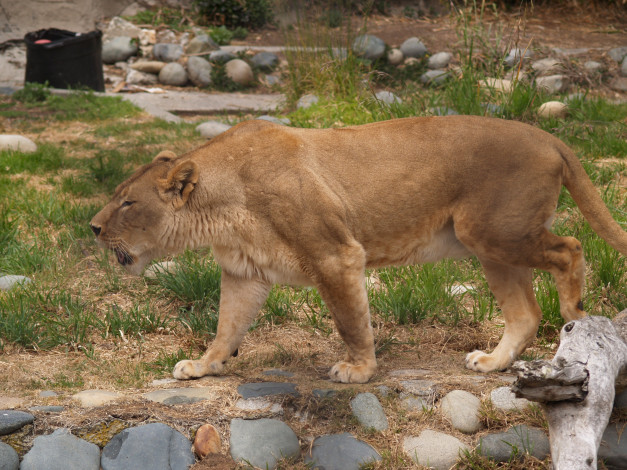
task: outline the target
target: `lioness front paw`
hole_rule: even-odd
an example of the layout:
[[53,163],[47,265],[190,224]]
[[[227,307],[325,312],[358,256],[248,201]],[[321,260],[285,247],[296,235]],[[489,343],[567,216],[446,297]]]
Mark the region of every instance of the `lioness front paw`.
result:
[[187,380],[202,377],[206,375],[216,375],[222,372],[224,368],[224,364],[214,361],[207,367],[205,363],[201,361],[183,360],[177,363],[174,368],[173,373],[174,378],[181,380]]
[[332,381],[344,383],[366,383],[372,376],[375,370],[375,366],[363,365],[356,365],[343,361],[333,366],[329,374]]
[[507,368],[511,362],[510,358],[505,358],[505,360],[492,354],[488,354],[479,350],[468,353],[465,360],[467,368],[478,372],[489,372],[497,370],[502,370]]

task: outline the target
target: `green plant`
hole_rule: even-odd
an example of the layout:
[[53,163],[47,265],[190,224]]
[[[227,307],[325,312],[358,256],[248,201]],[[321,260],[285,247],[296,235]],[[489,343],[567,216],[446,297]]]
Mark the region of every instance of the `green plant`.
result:
[[223,25],[218,27],[211,30],[209,34],[212,39],[219,45],[228,45],[234,36],[233,32],[232,32],[225,26]]
[[51,94],[48,82],[43,83],[45,84],[38,83],[26,82],[23,88],[15,92],[12,96],[13,99],[22,103],[38,103],[46,101]]
[[268,0],[195,0],[194,3],[199,13],[208,24],[213,24],[224,25],[229,28],[242,27],[255,29],[263,26],[267,23],[272,21],[273,17],[272,9]]
[[150,305],[151,304],[147,304],[142,307],[135,305],[131,307],[128,311],[121,310],[117,305],[109,306],[104,318],[99,323],[98,327],[104,339],[110,335],[123,337],[125,336],[142,336],[142,334],[157,332],[168,328],[171,319],[160,317]]

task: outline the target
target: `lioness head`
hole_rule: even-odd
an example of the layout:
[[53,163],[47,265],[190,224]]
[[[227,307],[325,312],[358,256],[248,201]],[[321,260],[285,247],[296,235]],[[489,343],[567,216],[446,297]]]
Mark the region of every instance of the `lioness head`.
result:
[[196,164],[190,160],[178,159],[173,152],[163,151],[152,162],[139,168],[130,178],[118,186],[112,199],[89,223],[100,245],[112,250],[115,254],[118,262],[133,274],[139,275],[147,263],[152,259],[167,254],[168,234],[172,232],[176,214],[186,203],[198,180],[198,169]]

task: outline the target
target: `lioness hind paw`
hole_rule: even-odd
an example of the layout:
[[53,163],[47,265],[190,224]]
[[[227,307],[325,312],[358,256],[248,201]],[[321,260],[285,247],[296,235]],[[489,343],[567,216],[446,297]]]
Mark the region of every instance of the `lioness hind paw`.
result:
[[488,354],[479,350],[477,350],[467,354],[465,361],[468,369],[479,372],[489,372],[497,370],[502,370],[506,369],[511,361],[507,360],[503,361],[499,358],[494,356],[494,354]]
[[333,366],[329,374],[332,381],[344,383],[366,383],[371,378],[374,373],[375,367],[364,365],[356,365],[342,361]]

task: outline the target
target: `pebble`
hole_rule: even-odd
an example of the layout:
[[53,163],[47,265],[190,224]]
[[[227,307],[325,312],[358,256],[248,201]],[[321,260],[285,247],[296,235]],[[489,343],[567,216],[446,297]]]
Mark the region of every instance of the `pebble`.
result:
[[437,385],[432,381],[428,380],[416,379],[409,380],[403,380],[399,382],[400,385],[403,390],[408,393],[427,398],[431,397],[435,397],[437,389]]
[[134,63],[130,65],[131,68],[140,72],[148,73],[153,74],[158,74],[161,70],[166,64],[166,62],[158,61],[153,61],[143,60]]
[[292,383],[276,382],[260,382],[256,383],[250,383],[239,385],[237,388],[238,393],[245,399],[274,395],[286,395],[299,396],[299,395],[296,389],[296,385]]
[[0,277],[0,290],[4,291],[8,291],[12,289],[17,287],[26,285],[31,283],[33,281],[29,278],[24,276],[16,275],[6,275]]
[[192,450],[199,458],[203,459],[209,454],[216,454],[220,452],[221,448],[221,437],[215,427],[210,424],[204,424],[197,429]]
[[141,28],[126,20],[118,16],[111,19],[104,33],[105,38],[112,38],[122,36],[133,38],[138,38],[141,32]]
[[297,103],[297,108],[300,109],[306,109],[319,102],[319,98],[315,95],[311,94],[307,94],[300,97]]
[[416,437],[406,437],[403,441],[403,450],[416,464],[439,470],[447,470],[455,465],[461,452],[467,450],[471,450],[468,446],[455,437],[442,433],[430,430],[425,430]]
[[557,101],[550,101],[544,103],[539,107],[537,112],[539,117],[548,118],[552,117],[555,118],[561,118],[565,117],[568,113],[568,106],[564,103]]
[[187,64],[187,69],[190,80],[198,87],[206,87],[210,85],[212,81],[211,75],[212,71],[212,66],[208,61],[200,57],[189,57]]
[[375,387],[375,389],[381,397],[385,398],[391,395],[392,393],[393,392],[391,388],[385,385],[380,385]]
[[539,74],[545,74],[558,72],[562,68],[562,64],[559,60],[552,58],[546,58],[534,62],[530,65],[532,69]]
[[126,36],[119,36],[113,38],[102,45],[102,61],[106,64],[113,64],[120,61],[125,61],[130,57],[136,54],[138,50],[138,45],[133,40],[133,38]]
[[376,396],[371,393],[360,393],[349,402],[354,416],[364,428],[371,429],[378,431],[382,431],[388,429],[388,420],[382,406]]
[[489,434],[481,438],[479,442],[479,451],[481,455],[487,456],[499,462],[505,462],[509,461],[513,458],[522,458],[523,454],[528,454],[538,459],[543,460],[550,455],[550,448],[549,439],[543,431],[529,427],[525,425],[519,425],[513,427],[506,432],[502,433]]
[[183,50],[182,46],[178,44],[164,43],[158,43],[153,46],[153,55],[156,60],[169,63],[177,61],[183,54]]
[[548,93],[557,93],[565,91],[568,87],[569,83],[568,77],[560,74],[550,75],[536,78],[536,87],[545,89]]
[[187,45],[185,49],[185,54],[195,54],[219,50],[219,45],[209,36],[205,34],[200,34],[191,39]]
[[[461,284],[457,284],[452,286],[449,290],[452,295],[461,295],[467,292],[475,290],[474,286]],[[455,115],[460,114],[455,111],[449,108],[444,108],[446,112],[438,115]]]
[[16,431],[28,424],[34,423],[34,417],[32,414],[21,411],[7,410],[0,410],[0,435],[6,435]]
[[461,390],[455,390],[448,393],[441,401],[441,409],[442,413],[451,423],[454,428],[464,433],[473,433],[482,428],[482,424],[479,418],[479,412],[481,404],[480,400],[471,393]]
[[596,72],[600,71],[603,67],[603,66],[604,65],[599,62],[595,61],[586,61],[584,64],[584,68],[589,72]]
[[337,434],[320,436],[315,439],[310,449],[306,454],[304,459],[306,464],[314,469],[335,470],[358,470],[368,463],[375,461],[380,461],[381,457],[375,449],[368,444],[362,441],[357,439],[348,433]]
[[402,64],[404,60],[404,56],[400,49],[397,48],[393,48],[388,51],[387,55],[387,59],[390,64],[396,66]]
[[416,37],[411,37],[404,41],[400,48],[401,51],[405,57],[416,58],[421,58],[427,53],[427,49],[420,39]]
[[243,461],[253,466],[271,470],[276,468],[278,461],[283,458],[297,458],[300,454],[300,448],[297,436],[288,425],[278,420],[264,418],[256,420],[233,419],[230,424],[230,452],[233,459]]
[[158,83],[158,79],[157,75],[150,73],[141,72],[137,70],[130,69],[126,77],[127,84],[136,85],[153,85]]
[[419,397],[405,392],[401,392],[399,396],[403,408],[408,411],[415,412],[421,412],[427,410],[432,410],[435,401],[423,397]]
[[226,63],[225,67],[226,75],[235,83],[242,86],[246,86],[251,84],[254,78],[252,69],[248,63],[240,59],[233,59]]
[[163,67],[159,73],[158,77],[158,81],[166,85],[175,86],[184,86],[188,81],[188,77],[187,73],[185,69],[182,65],[177,62],[170,62]]
[[7,444],[0,442],[0,470],[18,470],[19,466],[19,457],[16,451],[12,447]]
[[493,390],[490,395],[491,400],[494,406],[499,409],[504,411],[508,411],[517,409],[522,410],[532,403],[528,400],[523,398],[516,398],[515,394],[511,391],[510,387],[504,386],[505,387],[500,387]]
[[37,145],[33,141],[26,137],[17,135],[4,134],[6,135],[0,135],[0,151],[8,150],[17,151],[24,153],[31,153],[37,151]]
[[377,37],[369,34],[364,34],[356,37],[352,45],[352,49],[355,55],[365,59],[374,61],[380,59],[385,53],[385,45],[384,41]]
[[115,400],[121,397],[120,393],[101,390],[85,390],[73,395],[74,399],[80,402],[81,406],[86,407],[95,407],[100,406]]
[[598,459],[604,461],[606,469],[615,470],[627,468],[627,436],[624,432],[627,423],[622,422],[620,423],[612,423],[608,425],[603,434],[598,451]]
[[491,88],[497,91],[506,92],[510,92],[512,88],[512,84],[511,80],[503,79],[491,78],[487,78],[479,82],[480,86],[486,88]]
[[115,435],[102,451],[101,464],[103,470],[187,470],[195,461],[191,448],[191,442],[179,432],[162,423],[152,423],[126,429]]
[[401,104],[402,100],[397,96],[393,93],[389,91],[384,90],[376,93],[375,94],[376,99],[386,105],[389,106],[393,104]]
[[20,466],[20,470],[65,470],[69,469],[94,470],[100,470],[100,450],[98,446],[72,435],[68,429],[57,429],[50,435],[36,437],[30,450],[24,457]]
[[253,66],[264,72],[271,72],[275,69],[279,62],[279,58],[276,54],[269,52],[260,52],[254,56],[251,60]]
[[217,136],[230,129],[232,126],[228,124],[217,121],[207,121],[196,126],[195,130],[202,136],[208,139],[211,139]]
[[443,69],[447,67],[452,59],[453,55],[448,52],[440,52],[430,56],[427,65],[428,69]]
[[171,405],[186,404],[195,403],[199,401],[215,399],[217,395],[214,389],[207,387],[189,387],[185,388],[177,388],[157,390],[144,394],[143,397],[151,401]]
[[447,71],[443,70],[430,70],[422,74],[420,79],[423,84],[432,84],[436,85],[442,83],[448,79],[450,75]]

